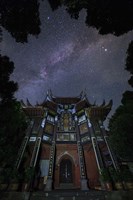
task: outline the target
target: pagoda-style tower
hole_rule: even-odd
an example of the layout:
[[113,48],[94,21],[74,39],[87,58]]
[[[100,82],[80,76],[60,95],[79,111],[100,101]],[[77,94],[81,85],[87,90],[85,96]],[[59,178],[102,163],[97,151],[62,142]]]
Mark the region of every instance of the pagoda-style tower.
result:
[[[85,190],[98,188],[102,186],[100,179],[100,175],[101,169],[107,168],[110,166],[117,168],[117,166],[108,143],[108,138],[103,123],[111,109],[112,105],[112,100],[106,105],[104,101],[100,106],[90,103],[87,98],[85,93],[83,92],[77,97],[56,97],[52,95],[51,91],[48,91],[47,95],[43,103],[32,106],[28,100],[26,106],[22,101],[22,108],[29,120],[29,125],[22,144],[20,150],[16,164],[16,169],[22,168],[26,169],[27,168],[34,169],[34,177],[32,181],[32,187],[39,189],[44,189],[49,191],[54,189],[69,188]],[[23,157],[27,157],[24,162]]]

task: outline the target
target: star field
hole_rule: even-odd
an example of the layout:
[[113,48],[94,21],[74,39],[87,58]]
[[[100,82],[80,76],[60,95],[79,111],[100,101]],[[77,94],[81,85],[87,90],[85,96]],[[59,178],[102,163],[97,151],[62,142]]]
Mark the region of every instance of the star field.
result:
[[77,96],[82,90],[86,89],[87,94],[89,101],[93,103],[96,100],[99,105],[105,99],[107,103],[111,99],[113,99],[114,103],[113,111],[120,103],[122,93],[126,90],[131,88],[126,81],[129,79],[129,73],[124,70],[125,66],[126,52],[128,45],[132,38],[133,31],[119,37],[114,36],[110,34],[106,35],[99,35],[97,29],[85,27],[85,12],[82,11],[78,20],[71,19],[63,7],[56,11],[52,12],[50,7],[46,0],[40,3],[41,28],[41,32],[37,39],[30,35],[26,44],[16,43],[14,39],[10,36],[8,32],[4,31],[2,46],[2,54],[9,56],[15,65],[15,70],[11,78],[19,83],[19,89],[15,96],[19,99],[24,99],[28,98],[34,105],[36,101],[41,102],[44,100],[47,90],[50,88],[55,96]]

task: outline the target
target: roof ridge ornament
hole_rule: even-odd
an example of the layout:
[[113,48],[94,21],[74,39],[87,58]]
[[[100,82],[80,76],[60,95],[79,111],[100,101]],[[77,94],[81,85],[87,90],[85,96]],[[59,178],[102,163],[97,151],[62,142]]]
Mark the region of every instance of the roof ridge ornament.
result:
[[52,91],[53,90],[49,89],[49,96],[52,100],[53,96]]
[[96,106],[96,99],[93,104],[93,106]]
[[99,106],[101,107],[105,106],[105,99],[103,99],[103,103]]
[[34,107],[32,105],[28,99],[27,97],[27,106],[32,107]]
[[86,100],[89,105],[92,106],[92,105],[88,99],[87,94],[87,92],[86,87],[83,92],[83,96],[82,101],[83,99]]
[[83,97],[83,89],[78,97],[80,97],[81,100]]
[[47,92],[45,100],[44,99],[43,103],[47,100],[52,101],[52,93],[51,89],[48,89]]
[[26,107],[26,106],[23,100],[21,98],[20,102],[22,107]]
[[37,100],[36,102],[36,106],[39,106],[39,104]]
[[[86,88],[84,90],[83,89],[80,96],[81,96],[81,99],[87,99],[87,95],[86,95]],[[82,95],[82,96],[81,95]]]
[[113,101],[112,98],[106,106],[107,107],[111,108],[113,104]]

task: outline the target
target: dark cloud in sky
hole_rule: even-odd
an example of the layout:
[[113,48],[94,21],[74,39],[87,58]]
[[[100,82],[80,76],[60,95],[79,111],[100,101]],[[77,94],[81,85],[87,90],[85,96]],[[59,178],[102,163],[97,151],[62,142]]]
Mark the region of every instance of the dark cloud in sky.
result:
[[93,103],[96,99],[98,103],[102,103],[103,98],[107,102],[112,98],[114,102],[114,106],[113,111],[120,103],[122,94],[125,90],[130,89],[127,82],[129,78],[129,73],[124,70],[125,66],[126,52],[128,45],[132,38],[133,31],[119,37],[114,36],[110,34],[106,35],[99,35],[96,29],[86,27],[84,23],[85,19],[85,12],[82,11],[78,20],[71,19],[70,17],[63,7],[53,12],[52,11],[47,1],[43,1],[40,6],[41,26],[41,32],[37,39],[32,36],[29,36],[28,43],[23,44],[14,42],[16,41],[10,36],[8,32],[4,31],[2,45],[2,54],[9,56],[15,65],[15,70],[12,78],[19,83],[19,89],[16,95],[19,99],[24,99],[28,98],[34,105],[36,101],[41,102],[44,100],[47,90],[50,88],[55,96],[77,96],[82,90],[86,89],[88,99]]

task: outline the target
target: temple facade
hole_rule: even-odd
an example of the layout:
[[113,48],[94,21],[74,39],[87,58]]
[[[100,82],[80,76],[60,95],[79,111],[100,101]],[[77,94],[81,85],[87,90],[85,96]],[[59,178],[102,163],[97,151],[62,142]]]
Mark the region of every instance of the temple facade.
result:
[[100,179],[102,169],[107,169],[111,166],[116,169],[117,165],[114,157],[108,143],[108,134],[104,127],[103,123],[111,109],[112,105],[112,100],[106,105],[104,101],[100,106],[90,103],[85,93],[83,91],[78,97],[54,97],[49,90],[43,103],[32,106],[28,100],[26,104],[22,101],[22,108],[26,115],[29,122],[29,125],[20,149],[16,163],[16,168],[19,170],[33,169],[34,173],[32,180],[32,187],[38,190],[44,189],[45,190],[64,189],[68,188],[73,189],[88,190],[102,188],[101,177]]

